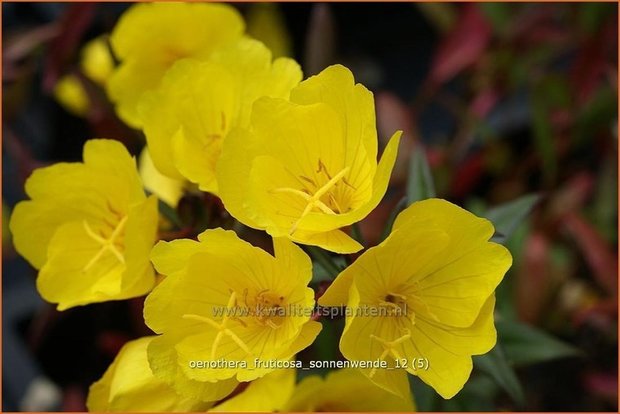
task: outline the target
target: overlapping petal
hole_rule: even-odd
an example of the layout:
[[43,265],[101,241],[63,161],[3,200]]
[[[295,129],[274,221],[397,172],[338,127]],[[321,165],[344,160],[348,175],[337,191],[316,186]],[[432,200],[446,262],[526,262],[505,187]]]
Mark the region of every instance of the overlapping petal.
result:
[[[399,358],[410,362],[406,371],[419,377],[433,387],[445,398],[451,398],[461,389],[469,377],[472,366],[471,356],[486,353],[495,345],[496,334],[493,322],[494,291],[511,264],[511,256],[505,247],[488,241],[494,231],[490,223],[444,200],[430,199],[413,204],[400,214],[389,237],[379,245],[362,254],[355,262],[341,273],[318,302],[325,306],[341,306],[346,304],[353,312],[348,315],[340,346],[343,356],[353,360],[384,360],[393,366]],[[391,392],[401,395],[409,393],[398,371],[370,369],[363,372],[376,383]],[[412,362],[417,359],[428,360],[427,369],[414,369]],[[384,310],[379,314],[358,313],[365,309]]]
[[335,65],[308,79],[292,90],[290,100],[267,98],[259,99],[253,106],[249,127],[233,130],[223,145],[222,154],[217,167],[217,178],[220,185],[220,195],[226,207],[234,217],[251,227],[264,229],[274,237],[285,237],[300,243],[317,245],[339,253],[347,253],[359,251],[362,247],[339,229],[362,219],[379,203],[386,190],[398,147],[400,132],[395,134],[386,148],[380,162],[377,164],[377,137],[372,94],[360,84],[355,84],[351,72],[343,66]]
[[154,273],[148,259],[150,250],[155,241],[158,220],[157,203],[154,197],[146,197],[133,159],[121,143],[110,140],[90,140],[84,146],[84,163],[61,163],[36,170],[26,183],[26,192],[31,199],[18,204],[13,213],[10,224],[16,248],[39,272],[37,286],[44,299],[57,304],[60,310],[89,303],[122,299],[143,295],[154,286]]

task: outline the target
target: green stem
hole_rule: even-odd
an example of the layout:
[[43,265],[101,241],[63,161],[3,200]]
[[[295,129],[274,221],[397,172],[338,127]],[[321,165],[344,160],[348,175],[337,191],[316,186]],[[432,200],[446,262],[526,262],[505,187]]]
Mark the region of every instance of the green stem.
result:
[[160,199],[158,199],[158,209],[160,213],[174,225],[178,230],[184,227],[177,213],[176,209],[164,202]]
[[323,250],[315,246],[306,246],[306,249],[311,257],[323,267],[331,277],[335,278],[340,272],[339,268],[337,266],[331,259],[329,255]]
[[408,200],[406,196],[399,201],[390,214],[383,231],[381,237],[380,241],[384,240],[388,237],[391,232],[394,222],[397,216],[407,205]]
[[352,227],[352,232],[353,238],[357,241],[364,247],[365,247],[365,242],[360,226],[358,222],[352,224],[351,229]]

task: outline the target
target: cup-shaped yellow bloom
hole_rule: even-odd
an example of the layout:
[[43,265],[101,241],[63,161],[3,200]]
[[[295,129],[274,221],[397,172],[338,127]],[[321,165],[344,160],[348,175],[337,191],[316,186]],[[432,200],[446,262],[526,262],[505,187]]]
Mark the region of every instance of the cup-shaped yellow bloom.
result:
[[233,130],[224,142],[222,153],[217,169],[217,178],[221,197],[227,209],[236,219],[249,226],[265,230],[274,237],[285,237],[300,243],[320,246],[331,251],[346,253],[358,251],[363,247],[340,229],[362,219],[380,202],[386,190],[396,155],[401,132],[394,134],[377,165],[377,138],[373,94],[360,84],[355,84],[351,72],[343,66],[335,65],[302,82],[291,91],[290,101],[273,98],[261,98],[253,106],[249,127]]
[[[384,242],[368,250],[338,276],[318,302],[325,306],[348,306],[346,325],[340,343],[341,352],[348,360],[385,360],[392,368],[401,366],[431,386],[444,398],[451,398],[462,388],[471,373],[473,356],[488,352],[497,343],[493,319],[494,291],[513,261],[510,254],[503,246],[488,241],[495,231],[492,224],[444,200],[431,199],[412,204],[397,217],[391,234]],[[384,369],[378,368],[363,371],[377,384],[401,396],[410,392],[404,369]]]
[[281,58],[272,62],[271,52],[259,41],[243,38],[227,47],[220,48],[207,60],[186,59],[178,62],[169,70],[156,91],[146,94],[140,106],[140,112],[151,155],[156,166],[163,174],[176,179],[185,178],[199,185],[200,190],[217,193],[219,189],[214,171],[221,152],[222,145],[232,128],[248,125],[252,105],[259,97],[266,96],[288,98],[291,89],[301,81],[302,74],[298,64],[293,59]]
[[170,386],[153,376],[147,357],[147,348],[154,337],[150,336],[131,341],[124,345],[101,379],[91,385],[87,401],[88,410],[94,412],[148,412],[189,411],[193,412],[204,411],[212,406],[212,404],[178,395]]
[[155,242],[158,222],[157,201],[155,197],[146,197],[133,159],[121,143],[111,140],[88,140],[84,147],[84,163],[61,163],[35,170],[26,182],[25,190],[31,200],[21,202],[15,207],[10,223],[16,250],[38,269],[37,287],[44,300],[58,304],[59,310],[85,304],[140,296],[152,289],[155,279],[148,255]]
[[184,239],[158,243],[153,250],[151,258],[158,272],[167,276],[146,299],[144,312],[147,325],[160,335],[149,345],[149,359],[155,375],[174,386],[179,393],[205,400],[217,400],[228,394],[241,381],[250,381],[263,376],[277,368],[268,361],[287,361],[299,351],[310,345],[320,330],[321,324],[310,320],[314,299],[314,292],[307,286],[311,278],[311,262],[301,249],[286,239],[274,239],[275,257],[239,239],[234,232],[217,229],[204,231],[196,241]]
[[188,57],[205,58],[216,48],[238,39],[244,31],[244,23],[238,12],[231,6],[220,4],[170,2],[172,3],[144,3],[132,6],[121,18],[111,34],[110,40],[112,48],[120,64],[114,72],[108,83],[108,92],[111,99],[116,105],[119,116],[131,126],[137,127],[141,125],[137,110],[138,103],[143,93],[157,87],[165,73],[177,60]]
[[330,372],[325,379],[315,375],[306,377],[298,384],[291,398],[285,406],[283,411],[290,412],[410,412],[416,410],[410,392],[403,398],[392,394],[377,386],[358,370],[349,368]]

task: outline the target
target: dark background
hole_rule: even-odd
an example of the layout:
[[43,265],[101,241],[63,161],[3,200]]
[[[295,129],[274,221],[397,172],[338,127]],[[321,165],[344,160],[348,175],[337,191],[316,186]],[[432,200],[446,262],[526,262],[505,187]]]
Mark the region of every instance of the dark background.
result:
[[[562,411],[617,411],[617,21],[616,3],[564,4],[406,4],[400,3],[328,4],[284,3],[279,6],[294,54],[308,77],[331,63],[343,63],[375,93],[380,137],[383,143],[396,128],[406,131],[389,193],[381,207],[362,223],[367,240],[376,240],[387,216],[404,191],[408,156],[416,144],[425,144],[439,196],[478,212],[529,193],[541,194],[541,201],[507,243],[516,261],[498,292],[498,309],[502,316],[524,322],[580,350],[580,356],[514,366],[525,391],[526,407],[517,407],[502,390],[482,380],[475,382],[482,390],[468,390],[452,405],[429,405],[419,400],[419,408],[448,409]],[[126,4],[3,3],[3,146],[2,150],[3,242],[3,410],[83,410],[88,385],[99,378],[124,342],[149,333],[142,320],[142,298],[80,307],[60,313],[40,299],[35,288],[36,272],[12,249],[6,221],[14,204],[24,198],[23,183],[33,169],[54,162],[80,160],[83,143],[91,137],[121,138],[136,155],[144,142],[140,134],[123,125],[111,111],[96,116],[75,117],[55,100],[52,87],[62,75],[76,71],[80,45],[102,33],[110,32]],[[253,4],[234,5],[247,14]]]

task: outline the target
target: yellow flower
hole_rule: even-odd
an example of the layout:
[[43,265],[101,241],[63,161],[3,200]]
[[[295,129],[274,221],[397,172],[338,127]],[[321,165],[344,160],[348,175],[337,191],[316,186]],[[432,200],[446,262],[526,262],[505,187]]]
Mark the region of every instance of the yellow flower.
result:
[[80,64],[81,69],[88,78],[100,85],[104,85],[113,72],[114,68],[114,61],[110,50],[106,40],[102,35],[90,41],[82,48]]
[[90,101],[86,92],[84,89],[80,80],[76,75],[65,75],[55,84],[53,92],[55,99],[68,111],[73,114],[80,117],[85,117],[89,110]]
[[[112,72],[114,63],[108,47],[104,38],[99,37],[85,44],[81,52],[81,56],[80,65],[83,72],[87,77],[96,83],[103,86]],[[86,90],[81,81],[76,75],[69,74],[62,77],[56,84],[53,91],[55,99],[66,109],[73,114],[80,117],[86,117],[90,108],[90,100]]]
[[279,369],[251,382],[238,394],[233,396],[209,410],[213,412],[272,412],[281,411],[295,389],[296,373],[295,369]]
[[319,246],[335,252],[348,253],[360,250],[362,246],[339,229],[363,219],[380,201],[386,190],[396,155],[401,132],[394,134],[377,166],[377,136],[372,93],[360,84],[355,84],[351,71],[337,64],[304,81],[291,91],[290,102],[283,99],[261,98],[254,104],[249,129],[240,128],[230,133],[224,144],[217,170],[217,177],[221,197],[227,209],[236,219],[253,228],[264,229],[274,237],[286,237],[296,242]]
[[271,52],[260,42],[244,38],[229,46],[219,49],[206,61],[186,59],[175,64],[167,73],[157,91],[145,95],[140,110],[148,145],[156,167],[164,174],[176,179],[186,178],[199,185],[201,190],[217,193],[218,187],[215,175],[215,167],[221,151],[222,144],[231,128],[248,125],[252,103],[261,96],[288,98],[291,89],[301,81],[302,74],[298,64],[290,58],[279,58],[272,63]]
[[167,276],[146,299],[144,312],[146,324],[160,335],[149,347],[149,359],[155,375],[173,386],[181,394],[205,400],[217,400],[228,394],[242,381],[250,381],[282,367],[272,366],[269,361],[287,361],[299,351],[310,345],[320,330],[321,324],[310,320],[314,297],[313,291],[307,285],[311,278],[311,262],[302,250],[286,239],[274,239],[275,257],[239,239],[234,232],[217,229],[204,231],[196,241],[184,239],[158,243],[153,250],[151,258],[158,272]]
[[136,168],[135,161],[120,142],[110,140],[88,140],[84,147],[84,163],[60,163],[36,170],[26,182],[25,190],[31,200],[21,202],[15,207],[10,224],[16,250],[38,269],[37,288],[45,300],[58,304],[59,310],[90,303],[134,297],[147,293],[154,285],[154,273],[149,261],[149,253],[155,241],[158,221],[157,202],[155,197],[146,198]]
[[231,6],[219,4],[195,3],[182,3],[144,3],[132,6],[121,18],[110,36],[111,46],[120,63],[108,82],[108,92],[112,101],[116,103],[119,116],[131,126],[140,127],[141,123],[137,111],[138,102],[145,91],[156,88],[166,72],[177,60],[188,57],[205,58],[216,48],[240,38],[244,30],[244,23],[238,12]]
[[297,386],[291,398],[284,407],[283,411],[290,412],[410,412],[416,410],[410,393],[403,399],[390,393],[375,385],[357,370],[349,368],[330,372],[325,379],[315,375],[304,378]]
[[[340,343],[341,352],[348,360],[386,360],[391,368],[399,365],[431,386],[444,398],[451,398],[462,388],[471,373],[473,356],[488,352],[497,343],[493,319],[494,291],[513,261],[507,248],[488,241],[495,231],[492,224],[444,200],[432,199],[413,204],[398,215],[390,236],[379,245],[368,250],[339,275],[319,301],[322,306],[348,306],[346,325]],[[404,395],[409,392],[407,378],[403,369],[390,370],[378,368],[364,371],[375,383],[396,394]]]
[[100,412],[133,412],[204,411],[213,405],[212,404],[189,398],[180,396],[169,386],[153,376],[147,358],[147,348],[154,337],[150,336],[131,341],[125,344],[101,379],[91,385],[86,403],[89,411]]

